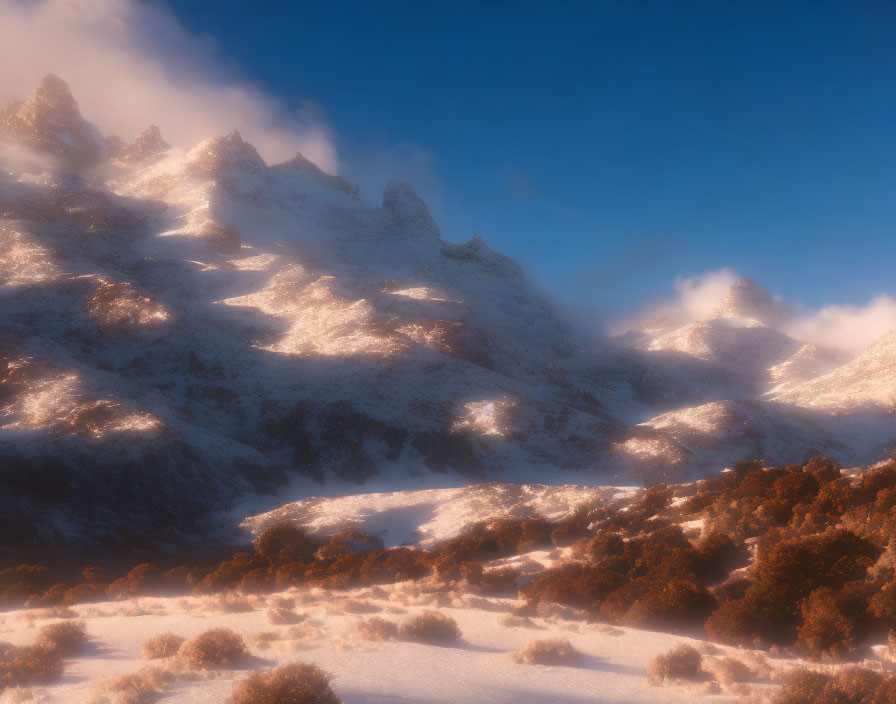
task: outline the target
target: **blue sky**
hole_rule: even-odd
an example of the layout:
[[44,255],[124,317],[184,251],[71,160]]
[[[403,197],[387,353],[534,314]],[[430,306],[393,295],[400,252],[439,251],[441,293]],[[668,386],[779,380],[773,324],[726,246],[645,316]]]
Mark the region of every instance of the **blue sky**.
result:
[[675,276],[726,266],[760,280],[773,292],[815,306],[833,301],[863,303],[877,293],[894,294],[896,150],[896,5],[889,2],[655,2],[637,0],[578,3],[476,2],[265,2],[172,0],[171,7],[189,31],[210,35],[244,75],[297,108],[307,99],[320,106],[334,130],[345,170],[367,186],[380,186],[390,173],[410,178],[432,203],[446,239],[460,241],[479,231],[490,245],[517,259],[548,291],[566,301],[600,311],[615,310],[670,291]]

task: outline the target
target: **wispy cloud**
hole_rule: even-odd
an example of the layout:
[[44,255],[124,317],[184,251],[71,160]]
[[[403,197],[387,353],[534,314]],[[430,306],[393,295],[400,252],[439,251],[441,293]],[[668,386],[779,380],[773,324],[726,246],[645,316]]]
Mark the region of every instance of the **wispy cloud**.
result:
[[828,348],[840,350],[853,355],[861,352],[886,333],[896,329],[896,299],[886,295],[879,295],[864,305],[836,304],[826,306],[819,310],[802,315],[789,327],[788,332],[799,339],[810,340]]
[[[794,302],[796,313],[782,331],[797,339],[809,342],[850,355],[858,355],[886,333],[896,329],[896,299],[882,293],[863,305],[843,304],[830,304],[818,309],[806,308]],[[731,269],[726,267],[687,276],[679,276],[675,281],[676,295],[657,302],[648,303],[638,308],[636,312],[625,316],[620,324],[614,327],[615,333],[639,324],[650,314],[662,313],[678,324],[708,319],[726,295],[729,288],[740,276]]]
[[678,293],[678,299],[676,303],[667,314],[674,318],[686,321],[702,320],[711,316],[720,303],[725,297],[730,287],[740,277],[732,270],[726,267],[716,270],[709,271],[693,276],[679,276],[675,282],[675,287]]

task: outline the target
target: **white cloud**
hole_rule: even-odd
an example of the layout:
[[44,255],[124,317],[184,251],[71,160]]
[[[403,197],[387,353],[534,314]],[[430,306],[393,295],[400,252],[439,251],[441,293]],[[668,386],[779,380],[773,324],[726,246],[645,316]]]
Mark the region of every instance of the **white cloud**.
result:
[[334,173],[339,167],[330,129],[312,104],[293,110],[247,82],[221,56],[213,39],[191,35],[164,6],[123,0],[0,0],[0,101],[25,98],[46,73],[55,73],[70,84],[86,119],[96,123],[105,134],[116,133],[128,141],[150,124],[158,124],[166,141],[185,147],[236,128],[254,145],[269,163],[286,160],[299,151],[326,170]]
[[801,315],[787,330],[789,334],[797,338],[811,341],[825,347],[842,351],[854,355],[862,352],[875,341],[888,332],[896,329],[896,299],[886,295],[879,295],[863,306],[844,304],[829,305],[816,312]]
[[672,309],[670,317],[680,319],[687,322],[709,318],[727,294],[730,287],[739,277],[730,269],[726,268],[704,272],[693,276],[680,276],[676,279],[675,286],[679,296],[677,303]]
[[[831,304],[818,309],[797,308],[798,312],[795,318],[787,324],[783,332],[799,340],[812,342],[826,348],[854,356],[860,353],[885,334],[896,329],[896,299],[887,295],[878,295],[865,305]],[[740,276],[728,267],[689,276],[679,276],[675,282],[677,297],[646,304],[624,318],[622,324],[615,326],[614,332],[619,333],[628,328],[638,326],[650,315],[657,313],[663,314],[679,325],[709,318],[726,295],[729,288]]]

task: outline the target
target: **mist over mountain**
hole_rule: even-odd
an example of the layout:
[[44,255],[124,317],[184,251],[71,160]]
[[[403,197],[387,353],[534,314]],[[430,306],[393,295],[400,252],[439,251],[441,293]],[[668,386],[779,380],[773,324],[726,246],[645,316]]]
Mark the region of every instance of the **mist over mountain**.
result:
[[49,74],[33,92],[0,111],[0,327],[0,520],[8,542],[89,541],[112,549],[124,543],[184,540],[211,514],[254,492],[275,493],[296,476],[353,486],[375,481],[422,484],[493,479],[647,484],[695,478],[747,456],[785,465],[828,453],[848,464],[875,462],[896,446],[896,357],[891,332],[856,357],[791,335],[796,313],[751,279],[737,279],[699,320],[660,315],[597,345],[585,345],[513,261],[492,249],[477,234],[461,245],[445,241],[427,205],[407,182],[391,182],[377,207],[361,202],[357,187],[299,155],[283,163],[269,165],[238,131],[212,136],[189,149],[172,148],[147,114],[147,129],[128,145],[90,124],[64,80]]

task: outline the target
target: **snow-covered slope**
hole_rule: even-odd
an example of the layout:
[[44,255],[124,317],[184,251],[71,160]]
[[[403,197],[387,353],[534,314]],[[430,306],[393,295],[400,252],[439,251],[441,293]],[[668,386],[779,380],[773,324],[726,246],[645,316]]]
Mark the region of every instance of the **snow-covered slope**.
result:
[[710,319],[682,324],[660,317],[594,351],[578,349],[572,331],[514,263],[474,236],[464,244],[445,242],[427,206],[408,183],[390,183],[377,206],[361,201],[357,187],[300,156],[271,166],[236,132],[209,139],[187,150],[171,148],[152,126],[127,145],[100,132],[82,117],[64,81],[49,75],[31,96],[3,109],[0,126],[0,511],[7,535],[50,542],[62,534],[111,543],[145,537],[177,541],[211,510],[225,509],[246,491],[272,492],[295,472],[323,481],[357,484],[388,476],[397,484],[434,475],[487,479],[554,481],[560,472],[581,471],[581,483],[647,481],[714,470],[747,454],[799,461],[814,448],[842,448],[858,461],[872,460],[894,435],[885,427],[873,443],[836,422],[822,423],[781,395],[769,406],[762,394],[796,393],[842,360],[781,331],[792,312],[751,280],[736,282]]
[[[212,600],[189,598],[148,598],[76,607],[86,624],[92,647],[66,662],[65,675],[58,683],[26,689],[28,699],[11,700],[63,704],[110,701],[101,697],[103,683],[164,661],[142,661],[141,642],[166,631],[190,639],[210,629],[223,627],[236,631],[251,644],[251,657],[236,668],[193,673],[164,689],[158,700],[170,704],[217,704],[228,700],[236,682],[245,678],[251,670],[296,661],[314,663],[333,675],[332,688],[346,704],[398,702],[448,703],[566,704],[585,701],[601,704],[697,703],[735,704],[736,695],[704,694],[699,687],[684,689],[651,687],[645,673],[651,659],[684,641],[705,648],[699,641],[666,634],[589,624],[557,617],[513,621],[506,618],[508,600],[471,599],[484,606],[466,606],[462,600],[440,611],[456,620],[463,635],[461,642],[445,646],[406,642],[373,642],[360,639],[353,630],[363,617],[343,611],[348,600],[391,618],[405,618],[439,603],[428,595],[412,596],[399,585],[335,595],[321,590],[292,591],[249,600],[237,614],[216,611]],[[511,654],[534,639],[564,638],[583,655],[572,666],[550,666],[515,663]],[[17,645],[29,644],[46,619],[28,625],[28,612],[9,612],[0,619],[0,637]],[[297,600],[306,619],[297,627],[274,627],[266,620],[267,602],[283,598]],[[271,642],[259,641],[259,633],[277,638]]]
[[836,351],[790,337],[786,330],[795,313],[785,304],[775,300],[752,279],[735,281],[709,318],[680,324],[665,316],[653,316],[642,327],[628,331],[596,353],[575,360],[585,380],[605,386],[632,404],[620,414],[636,423],[618,431],[605,449],[620,473],[642,477],[646,481],[673,480],[717,469],[740,457],[760,458],[778,464],[803,461],[811,455],[826,454],[857,465],[889,453],[896,447],[896,421],[885,411],[892,409],[896,396],[891,381],[896,377],[893,332],[852,362]]
[[[128,465],[133,494],[156,495],[167,513],[187,514],[184,526],[208,508],[218,508],[249,488],[269,490],[291,469],[316,477],[359,483],[384,472],[410,473],[453,472],[481,478],[538,466],[547,478],[559,467],[593,468],[593,447],[612,420],[595,394],[570,382],[562,366],[573,350],[570,331],[512,261],[492,250],[477,236],[461,245],[445,242],[424,203],[409,184],[389,183],[379,207],[360,202],[357,188],[301,157],[270,167],[237,132],[208,140],[185,152],[169,148],[157,129],[149,128],[128,146],[109,140],[107,159],[63,82],[49,76],[29,99],[6,110],[2,139],[55,164],[37,172],[10,162],[0,176],[0,261],[4,366],[0,458],[3,462],[4,502],[16,520],[47,511],[35,537],[48,538],[56,529],[85,519],[101,532],[133,521],[127,501],[111,501],[121,483],[100,479]],[[58,476],[57,497],[43,495],[50,464]],[[99,473],[87,458],[94,455],[110,466]]]
[[826,374],[776,394],[776,399],[783,402],[814,408],[824,409],[834,412],[852,412],[867,410],[892,415],[896,412],[896,330],[888,333],[878,340],[867,350],[851,361]]
[[630,496],[635,489],[600,486],[518,484],[492,482],[456,488],[401,491],[303,499],[268,512],[246,518],[241,527],[256,535],[273,524],[286,520],[299,524],[311,533],[325,536],[350,528],[379,536],[386,546],[409,545],[430,548],[455,536],[476,523],[512,518],[539,516],[549,520],[558,520],[570,514],[578,507],[595,499],[609,501]]

